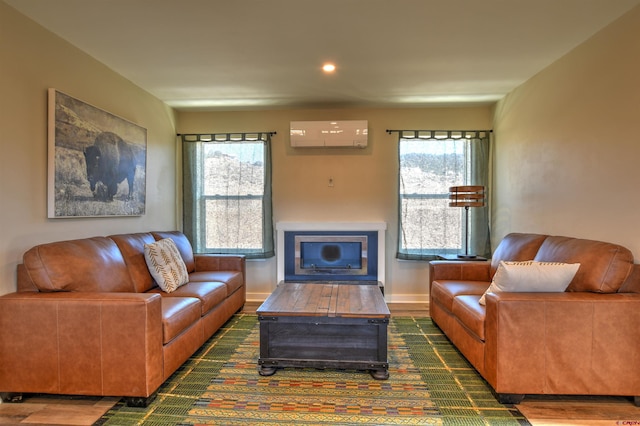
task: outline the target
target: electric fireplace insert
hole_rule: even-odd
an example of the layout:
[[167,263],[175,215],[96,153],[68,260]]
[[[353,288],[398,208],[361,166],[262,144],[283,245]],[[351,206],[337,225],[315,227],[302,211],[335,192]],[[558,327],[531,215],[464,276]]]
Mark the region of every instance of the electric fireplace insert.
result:
[[378,273],[377,264],[378,254],[377,231],[289,231],[284,233],[285,241],[285,281],[295,282],[314,281],[370,281],[377,282]]

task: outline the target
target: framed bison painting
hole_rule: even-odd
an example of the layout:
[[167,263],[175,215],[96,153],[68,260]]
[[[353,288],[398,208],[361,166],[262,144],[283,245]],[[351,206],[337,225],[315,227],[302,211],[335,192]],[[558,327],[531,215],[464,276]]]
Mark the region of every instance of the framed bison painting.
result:
[[128,216],[139,216],[145,214],[146,194],[146,163],[147,131],[142,127],[53,89],[49,89],[48,168],[48,218],[61,218]]

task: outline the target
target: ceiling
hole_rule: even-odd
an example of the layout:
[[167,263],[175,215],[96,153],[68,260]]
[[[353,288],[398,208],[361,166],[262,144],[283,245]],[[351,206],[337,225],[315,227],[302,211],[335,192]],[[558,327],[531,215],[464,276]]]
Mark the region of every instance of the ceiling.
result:
[[[8,4],[176,109],[183,110],[229,110],[279,108],[406,107],[485,104],[493,103],[639,3],[639,0],[136,0],[3,0]],[[328,61],[335,62],[337,69],[333,74],[322,74],[321,65]]]

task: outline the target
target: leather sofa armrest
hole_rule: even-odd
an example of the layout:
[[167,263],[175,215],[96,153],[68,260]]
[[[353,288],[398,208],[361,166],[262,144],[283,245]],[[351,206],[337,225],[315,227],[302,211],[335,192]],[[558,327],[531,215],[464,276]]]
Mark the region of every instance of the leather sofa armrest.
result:
[[505,293],[486,294],[485,340],[485,367],[483,375],[498,393],[513,394],[540,393],[576,394],[598,392],[602,394],[634,396],[640,394],[640,376],[628,373],[640,370],[640,356],[631,356],[629,351],[640,339],[640,294],[605,294],[582,292],[536,293]]
[[430,275],[430,281],[441,280],[459,280],[482,281],[491,281],[490,274],[490,265],[489,261],[431,261],[429,265]]
[[243,273],[243,276],[246,276],[246,260],[244,255],[231,255],[209,254],[194,254],[195,266],[195,272],[210,271],[238,271]]
[[0,392],[27,393],[83,394],[141,397],[148,397],[159,387],[163,379],[162,312],[160,295],[143,293],[91,293],[69,292],[43,293],[24,292],[8,294],[0,297]]

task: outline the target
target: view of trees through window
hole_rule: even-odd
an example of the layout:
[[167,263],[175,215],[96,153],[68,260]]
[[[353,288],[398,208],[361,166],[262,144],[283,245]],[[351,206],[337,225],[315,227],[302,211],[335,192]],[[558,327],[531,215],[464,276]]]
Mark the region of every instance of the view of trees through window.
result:
[[265,183],[264,144],[261,140],[257,142],[207,143],[204,146],[203,201],[204,213],[205,245],[206,249],[245,250],[260,250],[263,245],[263,235],[262,228],[264,187]]
[[458,253],[463,241],[464,223],[462,219],[463,209],[448,207],[448,199],[449,187],[465,184],[468,170],[467,151],[467,141],[463,139],[430,140],[408,139],[401,139],[399,152],[400,160],[400,186],[399,190],[401,223],[400,251],[410,254],[432,255],[446,253]]

